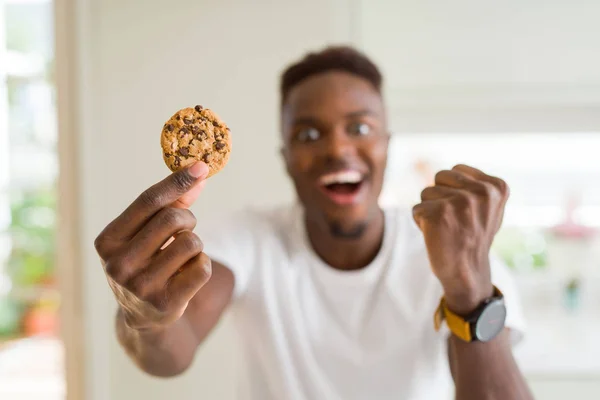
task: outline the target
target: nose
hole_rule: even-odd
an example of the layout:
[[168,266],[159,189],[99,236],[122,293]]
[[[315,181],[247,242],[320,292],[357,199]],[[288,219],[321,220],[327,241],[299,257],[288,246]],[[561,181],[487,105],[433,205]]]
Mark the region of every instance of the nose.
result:
[[326,157],[331,160],[336,160],[343,159],[349,156],[355,155],[356,151],[356,147],[354,142],[343,127],[335,127],[328,132],[325,136],[326,140],[324,142],[324,153]]

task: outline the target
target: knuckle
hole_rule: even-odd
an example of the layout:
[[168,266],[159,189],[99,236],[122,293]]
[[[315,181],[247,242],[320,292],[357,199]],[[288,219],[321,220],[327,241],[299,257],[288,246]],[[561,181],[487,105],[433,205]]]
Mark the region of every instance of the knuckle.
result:
[[191,186],[194,183],[195,179],[191,176],[184,170],[176,172],[172,176],[172,181],[174,186],[180,191],[187,191]]
[[105,270],[107,275],[117,282],[121,282],[122,278],[127,275],[130,268],[129,263],[126,258],[121,256],[117,256],[107,261],[105,265]]
[[483,186],[485,194],[487,198],[493,201],[502,197],[502,194],[500,189],[494,184],[488,182],[484,182],[482,186]]
[[160,192],[154,188],[150,188],[140,194],[139,198],[142,204],[146,205],[147,207],[152,208],[158,207],[162,204],[161,201],[162,196]]
[[212,262],[210,258],[204,253],[201,253],[198,264],[201,269],[202,277],[206,280],[210,279],[212,275]]
[[452,214],[453,212],[453,208],[454,208],[451,202],[449,201],[443,201],[439,203],[438,208],[440,213],[445,215],[448,214]]
[[200,253],[203,249],[203,243],[197,235],[193,233],[188,231],[181,234],[181,244],[184,249],[188,252],[193,252]]
[[423,200],[433,194],[434,190],[434,187],[428,187],[422,190],[420,195],[422,200]]
[[435,174],[434,179],[436,182],[443,178],[447,173],[447,171],[446,170],[442,170],[440,171],[439,171]]
[[469,194],[465,193],[461,193],[456,195],[455,200],[456,204],[462,209],[466,209],[471,208],[474,202],[472,198]]
[[179,227],[184,224],[184,218],[180,209],[171,207],[169,208],[165,208],[161,213],[162,224],[173,227]]
[[180,215],[181,220],[181,224],[189,227],[193,229],[196,225],[197,224],[197,220],[194,214],[188,209],[176,209]]
[[128,283],[127,288],[140,299],[144,301],[148,301],[150,297],[151,293],[151,288],[150,281],[145,273],[141,273],[133,279]]
[[490,194],[489,191],[489,185],[487,182],[481,181],[473,181],[470,187],[470,191],[475,194],[483,196],[487,196]]
[[100,256],[100,257],[104,258],[105,252],[106,247],[107,249],[107,241],[103,234],[100,234],[94,241],[94,246],[97,252]]
[[508,196],[510,193],[510,189],[508,185],[504,180],[499,178],[495,178],[494,181],[495,185],[503,196]]

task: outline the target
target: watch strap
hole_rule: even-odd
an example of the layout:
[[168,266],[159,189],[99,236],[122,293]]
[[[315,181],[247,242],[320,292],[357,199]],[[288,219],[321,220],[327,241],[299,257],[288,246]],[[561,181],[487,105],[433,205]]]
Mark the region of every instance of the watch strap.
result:
[[[434,326],[437,332],[439,331],[444,320],[446,320],[447,326],[454,335],[466,342],[472,342],[474,339],[472,333],[472,323],[473,317],[463,317],[453,312],[448,308],[444,297],[442,297],[434,315]],[[503,297],[502,293],[495,285],[493,298]],[[474,312],[482,311],[478,309]],[[482,304],[485,305],[487,301]]]
[[448,309],[444,298],[442,298],[434,316],[434,324],[436,331],[439,331],[444,320],[445,320],[450,330],[454,335],[467,342],[472,342],[471,324],[461,317]]

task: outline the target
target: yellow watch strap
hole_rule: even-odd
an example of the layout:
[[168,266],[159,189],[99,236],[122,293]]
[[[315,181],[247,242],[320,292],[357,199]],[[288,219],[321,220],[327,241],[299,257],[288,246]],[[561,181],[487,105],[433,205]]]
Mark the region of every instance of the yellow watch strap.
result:
[[470,324],[461,317],[447,308],[444,297],[442,298],[434,316],[434,323],[436,331],[440,331],[444,318],[450,330],[454,335],[467,342],[471,342],[472,340],[471,329]]
[[[467,342],[471,342],[473,340],[471,332],[471,327],[469,322],[465,321],[465,319],[451,311],[447,306],[444,298],[442,297],[434,315],[434,326],[437,332],[439,331],[444,320],[445,320],[450,330],[454,335]],[[494,286],[494,297],[503,297],[502,293],[498,288]]]

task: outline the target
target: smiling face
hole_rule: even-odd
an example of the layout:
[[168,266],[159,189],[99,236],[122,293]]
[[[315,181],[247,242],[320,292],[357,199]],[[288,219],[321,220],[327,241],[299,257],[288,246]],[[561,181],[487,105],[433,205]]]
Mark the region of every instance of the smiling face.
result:
[[378,198],[382,188],[387,155],[388,135],[382,97],[367,80],[345,72],[332,71],[311,76],[293,87],[286,99],[282,109],[283,154],[288,172],[294,183],[299,199],[303,203],[307,216],[312,222],[330,230],[337,237],[358,238],[378,212]]

